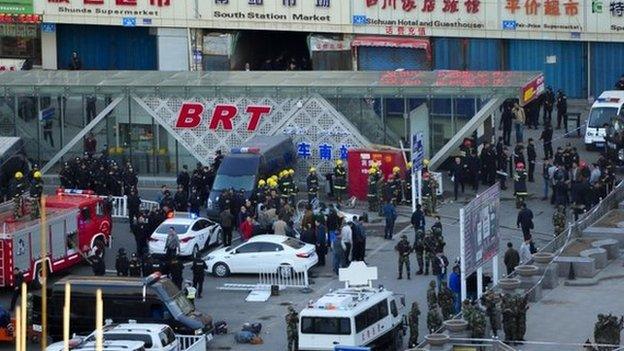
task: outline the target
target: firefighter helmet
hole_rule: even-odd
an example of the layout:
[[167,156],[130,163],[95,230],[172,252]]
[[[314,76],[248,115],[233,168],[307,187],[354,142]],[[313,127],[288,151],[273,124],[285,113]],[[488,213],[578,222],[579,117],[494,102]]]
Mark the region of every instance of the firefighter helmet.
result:
[[400,171],[400,167],[396,166],[394,167],[393,168],[393,173],[399,173]]
[[23,178],[23,173],[18,171],[19,172],[16,172],[14,176],[15,176],[15,179],[19,180]]
[[293,169],[289,169],[288,172],[289,175],[294,175],[295,171]]
[[258,183],[258,187],[259,186],[261,187],[266,185],[266,184],[265,180],[261,179],[260,179]]
[[408,162],[407,165],[407,169],[411,169],[412,167],[412,162]]
[[428,159],[424,159],[423,161],[423,165],[426,166],[428,166],[430,162]]
[[33,175],[34,178],[36,179],[40,179],[42,177],[42,173],[39,171],[35,171]]
[[341,164],[343,163],[342,160],[338,159],[339,160],[335,160],[337,161],[335,162],[337,166],[343,165]]
[[369,170],[369,174],[374,174],[378,171],[373,167],[370,167]]

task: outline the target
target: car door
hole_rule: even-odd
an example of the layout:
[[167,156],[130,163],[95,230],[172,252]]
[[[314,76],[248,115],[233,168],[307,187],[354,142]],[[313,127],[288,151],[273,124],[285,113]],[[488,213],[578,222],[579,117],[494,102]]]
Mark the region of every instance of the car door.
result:
[[204,247],[209,237],[209,229],[208,225],[209,225],[208,221],[204,219],[199,219],[195,224],[194,226],[195,230],[194,230],[197,237],[197,243],[200,248],[200,249]]
[[258,272],[272,272],[276,271],[279,266],[284,260],[284,250],[283,246],[275,243],[265,242],[261,243],[260,252],[258,255],[258,259],[256,263],[256,268]]
[[242,273],[250,273],[257,272],[256,266],[260,252],[261,247],[261,243],[255,242],[250,242],[252,243],[247,243],[240,246],[236,249],[236,253],[232,255],[230,267],[231,271]]

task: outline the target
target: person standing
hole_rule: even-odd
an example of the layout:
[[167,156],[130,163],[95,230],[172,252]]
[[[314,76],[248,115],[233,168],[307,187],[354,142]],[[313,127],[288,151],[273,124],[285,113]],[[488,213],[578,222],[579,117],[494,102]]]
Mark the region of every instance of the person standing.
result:
[[81,60],[78,55],[76,51],[73,51],[71,57],[70,63],[69,66],[69,70],[81,70],[82,68],[82,64]]
[[418,267],[417,275],[423,275],[424,257],[426,253],[424,245],[424,232],[420,229],[416,230],[413,250],[416,254],[416,256]]
[[504,259],[504,263],[506,267],[507,275],[508,276],[512,274],[512,273],[515,269],[520,263],[520,255],[517,250],[516,251],[513,247],[513,243],[509,242],[507,244],[507,251],[505,252]]
[[326,228],[321,219],[318,216],[315,220],[316,234],[316,243],[315,245],[318,258],[318,266],[325,266],[325,258],[327,251],[327,233]]
[[531,239],[529,238],[530,239],[525,239],[523,243],[520,248],[519,254],[520,260],[518,261],[522,264],[526,264],[532,259],[531,246]]
[[567,97],[562,90],[558,90],[556,97],[557,117],[557,129],[561,129],[561,123],[563,122],[566,135],[568,133],[567,112]]
[[438,286],[439,291],[442,291],[442,288],[447,286],[446,284],[447,272],[447,268],[449,264],[448,259],[441,250],[435,254],[435,258],[432,263],[432,274],[436,276],[437,280]]
[[457,264],[453,266],[451,274],[449,276],[449,283],[448,281],[449,289],[453,295],[453,310],[454,314],[460,313],[461,309],[461,279],[460,268]]
[[287,351],[298,351],[298,328],[299,318],[298,314],[292,306],[288,306],[288,312],[286,316],[285,315],[285,319],[287,326]]
[[521,209],[518,214],[517,219],[517,227],[521,227],[523,234],[524,240],[531,239],[530,231],[534,228],[533,218],[533,214],[531,210],[527,208],[526,203],[522,202]]
[[407,278],[409,281],[411,278],[411,272],[409,256],[412,250],[409,242],[406,235],[401,235],[401,240],[396,244],[395,249],[398,254],[398,277],[397,279],[401,280],[403,272],[403,266],[406,266]]
[[133,220],[138,217],[140,210],[141,199],[140,198],[136,193],[135,189],[131,190],[129,195],[127,198],[127,205],[129,221],[131,224]]
[[500,124],[499,128],[503,130],[503,141],[506,146],[510,146],[510,141],[512,125],[513,118],[514,118],[512,110],[512,106],[506,101],[502,106],[502,111]]
[[534,182],[534,177],[535,167],[537,155],[533,141],[533,137],[528,139],[527,149],[528,171],[528,181],[530,182]]
[[526,121],[526,115],[523,107],[521,107],[517,101],[514,105],[512,112],[513,112],[516,139],[516,143],[523,143],[523,131],[524,125]]
[[182,289],[183,277],[183,266],[182,264],[177,257],[174,257],[169,261],[168,266],[168,272],[172,282],[181,290]]
[[106,271],[104,259],[102,251],[98,248],[97,248],[94,255],[89,258],[89,260],[91,263],[92,268],[94,276],[104,276]]
[[306,180],[307,185],[308,197],[308,203],[311,204],[314,200],[318,198],[319,184],[319,180],[318,176],[314,167],[310,167],[309,174]]
[[[170,260],[178,255],[180,247],[180,242],[177,234],[175,229],[172,225],[169,229],[165,244],[166,256],[166,260]],[[143,253],[138,253],[141,254]]]
[[465,172],[465,166],[462,162],[460,157],[455,157],[454,162],[451,166],[449,173],[449,175],[454,186],[454,198],[456,202],[458,198],[458,192],[459,186],[461,186],[462,194],[464,193],[463,173]]
[[554,106],[555,101],[555,97],[551,87],[549,86],[544,94],[544,99],[543,97],[544,105],[544,117],[543,115],[544,126],[550,125],[551,123],[552,117],[552,113]]
[[130,260],[129,259],[128,268],[128,272],[130,277],[141,277],[141,264],[139,261],[136,253],[133,253]]
[[344,261],[344,255],[346,248],[344,243],[342,240],[341,230],[337,230],[331,242],[331,246],[333,254],[333,259],[332,261],[334,274],[339,275],[339,268],[343,268],[345,266]]
[[124,248],[119,248],[118,253],[115,264],[116,272],[117,272],[117,276],[128,276],[129,266],[129,261],[128,259]]
[[383,208],[383,213],[385,220],[384,239],[391,240],[393,235],[394,227],[397,216],[396,208],[395,207],[391,200],[387,200]]
[[231,246],[233,225],[234,221],[234,217],[231,213],[229,206],[226,206],[224,210],[220,214],[220,222],[222,230],[222,236],[223,236],[222,240],[224,247]]
[[253,235],[254,226],[253,223],[253,219],[252,217],[247,215],[244,220],[242,224],[240,226],[241,237],[242,241],[248,241]]
[[197,294],[197,298],[201,298],[202,296],[204,279],[206,266],[205,262],[201,256],[199,252],[197,252],[194,257],[191,269],[193,277],[193,286],[196,290]]
[[347,268],[351,262],[350,258],[353,245],[353,233],[351,228],[349,224],[343,219],[343,225],[341,229],[341,237],[344,244],[344,264]]
[[24,277],[23,273],[19,268],[15,267],[14,266],[13,273],[13,279],[14,283],[13,290],[10,307],[10,310],[13,311],[15,310],[16,304],[19,299],[21,292],[21,286],[24,281]]
[[184,191],[188,194],[189,187],[190,181],[190,176],[188,172],[188,168],[187,164],[182,166],[182,171],[179,172],[177,176],[176,182],[178,186],[183,188]]
[[333,172],[334,178],[334,194],[336,198],[337,203],[340,205],[346,193],[347,185],[347,173],[343,165],[342,160],[337,160],[336,165]]
[[89,132],[88,136],[85,138],[84,143],[84,152],[91,156],[96,153],[97,145],[97,141],[94,136],[93,132]]
[[408,316],[408,322],[410,334],[408,345],[409,348],[414,348],[418,345],[419,329],[419,318],[420,312],[419,307],[417,302],[413,302],[411,308],[410,312]]
[[418,204],[417,203],[415,212],[412,214],[411,219],[411,223],[416,233],[419,229],[420,230],[424,232],[425,228],[425,215],[420,204]]

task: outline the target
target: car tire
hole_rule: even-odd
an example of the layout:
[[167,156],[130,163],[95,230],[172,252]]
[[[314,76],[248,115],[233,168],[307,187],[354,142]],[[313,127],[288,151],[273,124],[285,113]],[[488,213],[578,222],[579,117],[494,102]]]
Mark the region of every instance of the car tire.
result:
[[277,273],[280,277],[285,279],[292,278],[294,275],[294,271],[293,267],[289,264],[281,264],[277,269]]
[[217,262],[213,267],[212,274],[216,277],[222,278],[230,275],[230,270],[226,263],[221,262]]

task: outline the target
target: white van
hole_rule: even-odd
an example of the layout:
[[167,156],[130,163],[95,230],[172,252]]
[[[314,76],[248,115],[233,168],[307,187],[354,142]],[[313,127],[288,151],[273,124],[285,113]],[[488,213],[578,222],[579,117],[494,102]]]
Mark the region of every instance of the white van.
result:
[[[346,282],[346,287],[326,294],[315,302],[311,302],[299,313],[299,350],[334,350],[336,346],[351,347],[365,346],[375,350],[397,350],[402,347],[405,323],[405,300],[403,296],[395,294],[381,287],[373,288],[371,281],[377,278],[377,272],[375,267],[367,267],[363,262],[353,262],[348,269],[340,269],[340,280]],[[360,278],[350,279],[345,277],[347,270],[351,270],[351,277],[358,276]],[[366,274],[372,271],[373,275],[367,278]]]
[[623,113],[622,108],[624,104],[624,91],[604,91],[595,101],[592,106],[587,121],[584,141],[587,149],[600,148],[604,148],[606,131],[604,124],[611,124],[613,118]]

